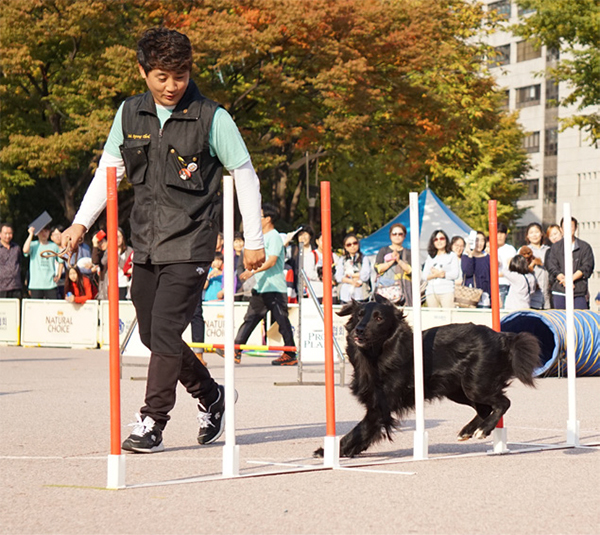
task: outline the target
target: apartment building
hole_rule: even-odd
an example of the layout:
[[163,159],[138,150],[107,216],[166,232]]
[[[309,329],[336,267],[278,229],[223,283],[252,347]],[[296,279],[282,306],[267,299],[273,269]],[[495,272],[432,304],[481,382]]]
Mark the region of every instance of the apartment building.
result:
[[546,47],[536,48],[530,43],[510,33],[507,28],[529,14],[510,0],[483,0],[488,9],[496,11],[505,21],[506,30],[498,30],[488,40],[497,53],[491,70],[500,86],[505,92],[507,109],[519,111],[519,120],[527,132],[524,145],[529,155],[532,168],[525,180],[528,189],[519,201],[519,206],[526,209],[517,226],[513,241],[516,246],[524,243],[524,228],[531,222],[541,223],[543,227],[561,220],[564,203],[570,203],[572,214],[579,222],[578,237],[587,242],[593,247],[596,261],[595,271],[590,282],[590,291],[592,298],[592,309],[595,295],[600,291],[600,145],[591,145],[586,134],[573,127],[560,132],[560,120],[575,113],[576,107],[558,107],[557,100],[566,96],[570,90],[566,83],[557,83],[545,74],[548,67],[553,67],[559,59],[559,52]]

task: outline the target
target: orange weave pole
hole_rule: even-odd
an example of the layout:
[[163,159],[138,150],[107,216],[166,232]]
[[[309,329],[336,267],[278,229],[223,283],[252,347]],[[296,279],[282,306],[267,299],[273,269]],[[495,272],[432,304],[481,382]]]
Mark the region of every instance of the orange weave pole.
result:
[[333,345],[333,320],[332,297],[332,260],[330,186],[330,182],[321,182],[321,224],[323,247],[323,297],[324,331],[325,369],[326,403],[326,435],[330,437],[336,437],[334,378]]
[[[490,272],[491,294],[492,320],[492,327],[496,332],[501,332],[500,315],[500,305],[498,263],[497,218],[497,200],[488,200],[488,207],[489,231],[490,257]],[[501,418],[496,427],[503,428],[503,418]]]
[[107,216],[108,264],[109,331],[109,342],[110,346],[109,357],[110,398],[111,455],[121,455],[121,426],[120,403],[120,375],[119,306],[118,267],[118,249],[117,240],[118,218],[116,167],[108,167],[107,172],[107,204],[106,208]]

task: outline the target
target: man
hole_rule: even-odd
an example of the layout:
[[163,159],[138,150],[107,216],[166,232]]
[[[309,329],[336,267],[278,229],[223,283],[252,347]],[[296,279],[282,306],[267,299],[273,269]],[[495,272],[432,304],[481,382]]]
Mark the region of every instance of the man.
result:
[[506,242],[506,239],[508,231],[506,224],[499,222],[497,226],[498,264],[499,278],[499,283],[500,305],[502,309],[511,284],[508,279],[502,275],[503,273],[508,271],[510,261],[516,254],[516,248]]
[[247,252],[245,259],[248,270],[260,267],[264,260],[264,246],[259,222],[260,198],[259,182],[244,143],[234,122],[226,111],[202,95],[190,77],[192,65],[192,47],[186,35],[164,28],[153,28],[145,32],[138,43],[137,56],[140,74],[148,86],[149,92],[127,99],[117,112],[98,169],[72,225],[63,235],[63,245],[77,246],[106,204],[106,168],[116,166],[119,181],[126,171],[134,192],[134,203],[130,218],[132,246],[134,250],[131,295],[136,310],[141,340],[151,350],[145,400],[132,433],[123,443],[124,450],[143,453],[163,451],[162,434],[174,405],[177,381],[198,401],[199,444],[210,444],[218,439],[224,428],[224,388],[217,384],[181,336],[191,319],[201,294],[214,254],[219,225],[221,169],[225,166],[234,178],[246,234]]
[[21,298],[22,293],[21,270],[21,247],[12,241],[13,237],[13,229],[11,224],[7,223],[2,223],[0,230],[0,298]]
[[[588,279],[593,273],[595,261],[592,248],[588,243],[575,237],[578,226],[577,220],[572,217],[570,230],[572,239],[573,271],[574,299],[574,309],[589,309],[588,294]],[[552,245],[546,256],[546,266],[550,280],[554,309],[566,309],[564,257],[565,258],[564,238]],[[562,219],[560,225],[564,233],[570,231],[564,227]]]
[[31,226],[28,230],[28,236],[23,246],[23,254],[30,257],[29,270],[29,283],[28,287],[31,298],[38,299],[57,299],[57,285],[60,280],[63,269],[63,260],[55,257],[44,257],[40,254],[45,251],[50,251],[57,254],[60,250],[59,246],[50,240],[50,229],[46,226],[38,232],[38,241],[32,241],[36,230]]
[[[288,317],[287,304],[287,288],[284,273],[284,261],[285,255],[283,242],[274,225],[278,218],[278,210],[270,204],[264,204],[261,215],[262,229],[265,241],[266,261],[257,269],[244,271],[239,277],[243,281],[254,275],[256,281],[244,320],[235,339],[235,344],[245,344],[258,323],[265,317],[267,311],[271,311],[272,317],[278,324],[280,333],[286,346],[295,346],[292,328]],[[297,365],[296,351],[283,353],[279,358],[272,361],[272,365]],[[241,361],[241,351],[237,350],[236,355],[236,363]]]

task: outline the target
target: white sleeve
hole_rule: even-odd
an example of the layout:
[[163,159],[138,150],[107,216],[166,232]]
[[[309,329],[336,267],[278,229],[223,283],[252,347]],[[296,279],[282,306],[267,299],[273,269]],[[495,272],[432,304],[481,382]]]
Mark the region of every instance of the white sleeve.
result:
[[73,221],[73,224],[80,224],[89,230],[106,206],[107,196],[107,167],[116,167],[117,173],[117,185],[123,178],[125,171],[124,161],[120,158],[115,157],[104,150],[93,179],[89,186],[78,211]]
[[244,232],[245,248],[251,250],[256,250],[264,248],[264,242],[261,221],[261,197],[259,180],[250,160],[239,167],[230,171],[234,179],[239,208],[242,216]]

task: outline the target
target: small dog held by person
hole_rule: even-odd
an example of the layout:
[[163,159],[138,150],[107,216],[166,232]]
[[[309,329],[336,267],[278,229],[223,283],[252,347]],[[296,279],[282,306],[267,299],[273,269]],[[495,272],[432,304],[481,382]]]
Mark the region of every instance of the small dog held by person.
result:
[[[457,403],[473,407],[478,414],[458,432],[458,440],[463,441],[473,437],[482,439],[489,436],[511,404],[504,392],[514,377],[529,386],[535,386],[532,374],[540,364],[540,346],[537,338],[529,333],[499,333],[485,326],[470,323],[439,326],[423,331],[424,398],[429,401],[445,397]],[[405,318],[403,311],[378,294],[374,301],[366,303],[350,302],[337,314],[350,317],[346,325],[347,354],[354,368],[351,391],[366,408],[366,416],[340,441],[340,456],[353,457],[384,438],[392,439],[392,431],[415,405],[413,333]],[[323,449],[315,450],[315,456],[323,456]]]

